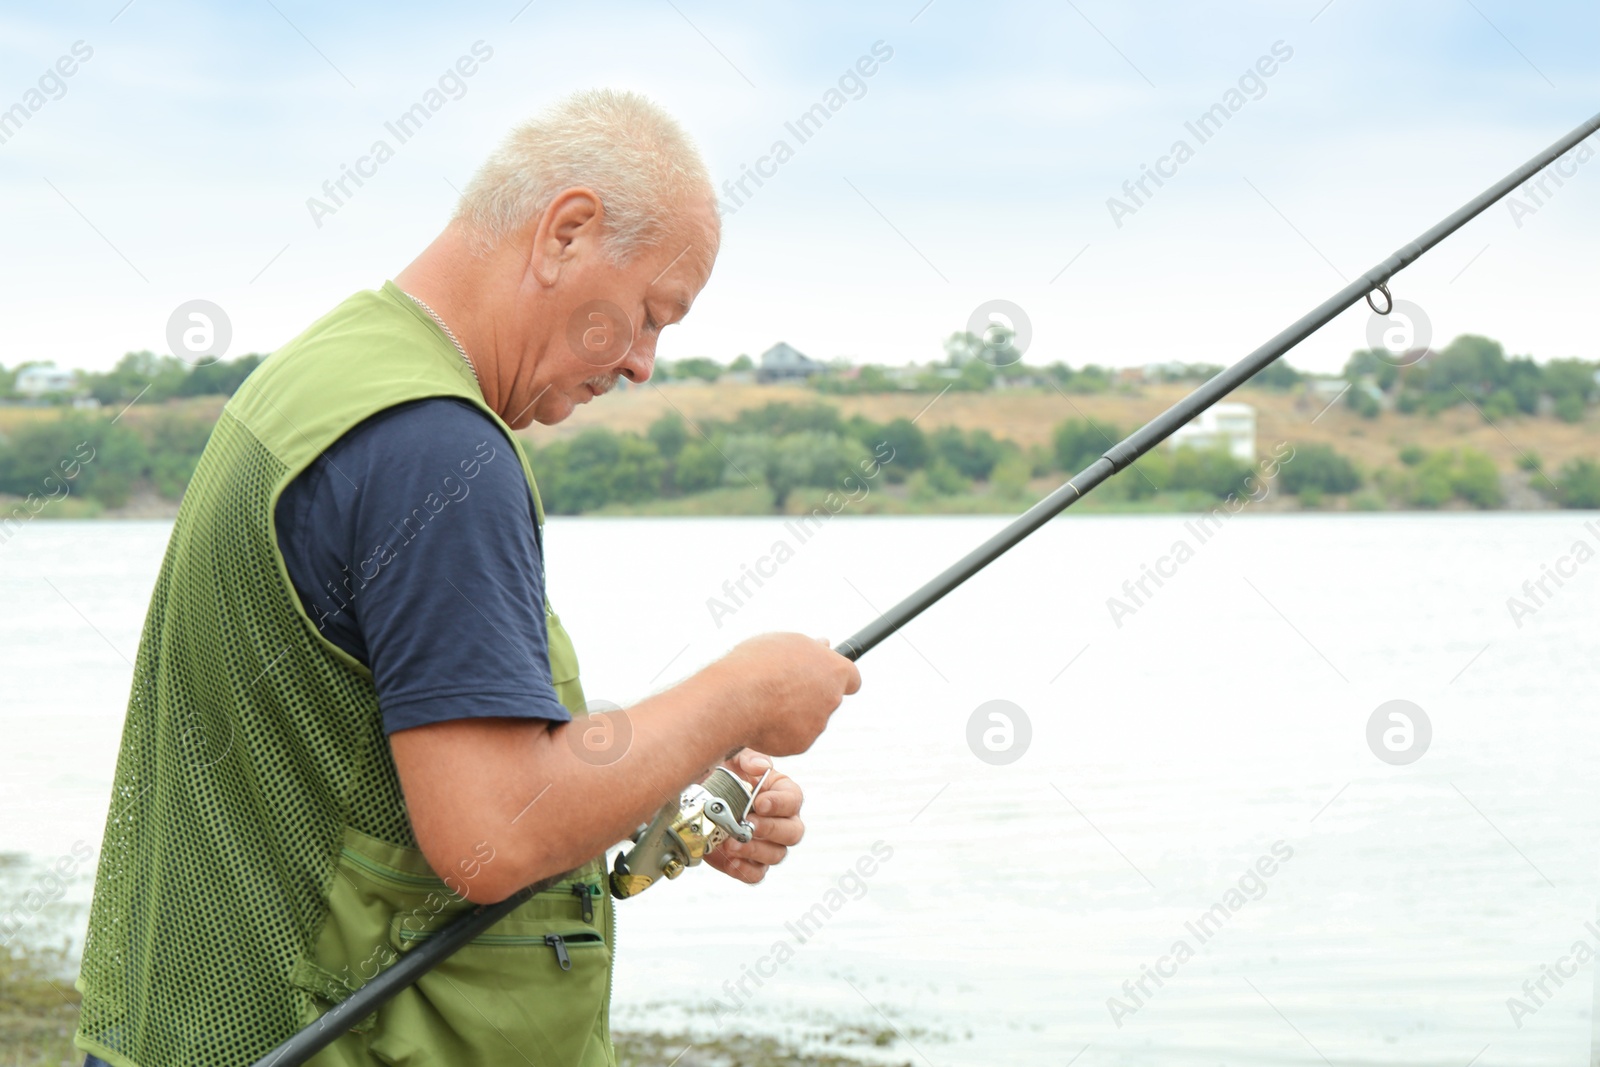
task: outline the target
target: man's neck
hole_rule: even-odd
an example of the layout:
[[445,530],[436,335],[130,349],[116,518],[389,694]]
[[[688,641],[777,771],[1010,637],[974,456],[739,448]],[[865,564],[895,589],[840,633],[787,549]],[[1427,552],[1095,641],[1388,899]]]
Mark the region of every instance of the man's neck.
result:
[[426,304],[442,319],[469,357],[475,369],[487,404],[504,417],[512,384],[497,344],[498,331],[493,311],[492,268],[493,256],[475,256],[461,233],[453,225],[445,230],[411,263],[394,277],[395,284],[404,292]]

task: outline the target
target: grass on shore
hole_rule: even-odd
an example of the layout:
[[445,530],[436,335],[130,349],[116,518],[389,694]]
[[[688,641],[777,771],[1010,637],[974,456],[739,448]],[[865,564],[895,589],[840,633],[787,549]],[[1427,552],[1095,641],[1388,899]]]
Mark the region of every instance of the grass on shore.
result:
[[0,1062],[10,1067],[55,1067],[62,1064],[82,1064],[83,1056],[71,1043],[77,1023],[79,996],[70,979],[62,977],[70,971],[66,946],[56,949],[0,950]]
[[[85,1056],[71,1043],[79,1012],[79,995],[67,976],[72,967],[65,944],[61,948],[0,951],[0,1063],[8,1067],[77,1067]],[[826,1053],[804,1052],[771,1037],[734,1035],[709,1039],[640,1031],[617,1031],[613,1035],[621,1067],[825,1067],[862,1067],[862,1060]],[[865,1043],[880,1046],[892,1043],[893,1032],[863,1035]]]
[[[834,500],[837,516],[866,515],[1018,515],[1059,486],[1066,479],[1034,479],[1023,492],[1007,494],[980,483],[967,492],[920,499],[908,494],[904,485],[880,487],[853,501],[838,493]],[[781,511],[774,511],[770,492],[764,488],[726,487],[681,497],[656,499],[633,504],[612,504],[583,514],[598,517],[759,517],[807,515],[821,508],[821,518],[833,510],[826,501],[827,492],[817,489],[800,489],[791,494]],[[1136,501],[1109,494],[1087,496],[1073,511],[1112,514],[1186,513],[1208,511],[1220,502],[1203,492],[1162,492]],[[1271,509],[1271,500],[1251,507]]]

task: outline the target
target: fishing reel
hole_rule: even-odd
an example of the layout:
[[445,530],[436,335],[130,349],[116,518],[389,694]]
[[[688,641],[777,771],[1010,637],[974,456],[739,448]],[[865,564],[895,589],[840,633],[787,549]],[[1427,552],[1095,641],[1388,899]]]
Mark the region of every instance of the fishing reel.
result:
[[702,783],[688,785],[677,800],[666,803],[649,823],[641,825],[630,838],[635,847],[618,854],[609,880],[613,897],[624,899],[638,894],[663,877],[676,878],[688,867],[698,864],[728,838],[748,843],[753,837],[753,827],[746,820],[757,795],[771,773],[770,767],[753,790],[726,768],[719,767]]

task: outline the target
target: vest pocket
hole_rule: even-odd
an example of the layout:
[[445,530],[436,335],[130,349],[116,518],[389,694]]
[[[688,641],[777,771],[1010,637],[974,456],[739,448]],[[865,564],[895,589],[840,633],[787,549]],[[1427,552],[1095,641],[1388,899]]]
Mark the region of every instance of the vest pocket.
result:
[[[594,894],[606,882],[602,857],[537,894],[398,995],[312,1061],[318,1066],[461,1064],[513,1067],[544,1064],[601,1067],[612,1063],[600,1023],[609,993],[611,951],[600,924],[605,919]],[[471,908],[434,875],[419,850],[390,844],[347,829],[328,894],[329,913],[309,959],[299,960],[290,981],[313,997],[308,1022]]]
[[[384,1010],[368,1047],[378,1062],[409,1067],[422,1064],[555,1065],[606,1064],[609,1059],[596,1029],[606,995],[611,951],[598,930],[571,919],[518,919],[514,914],[434,968]],[[397,916],[391,943],[402,953],[426,942],[433,931],[406,930]]]

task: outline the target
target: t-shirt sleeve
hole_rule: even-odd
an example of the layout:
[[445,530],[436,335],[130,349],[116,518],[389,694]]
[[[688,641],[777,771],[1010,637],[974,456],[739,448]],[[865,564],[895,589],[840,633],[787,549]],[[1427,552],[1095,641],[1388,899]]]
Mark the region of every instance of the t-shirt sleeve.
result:
[[572,718],[556,696],[549,669],[541,543],[528,485],[513,449],[499,428],[478,409],[457,399],[435,398],[389,408],[349,431],[285,489],[276,509],[279,538],[289,575],[310,617],[328,639],[368,666],[373,675],[386,734],[440,721],[484,717],[539,718],[561,722]]

